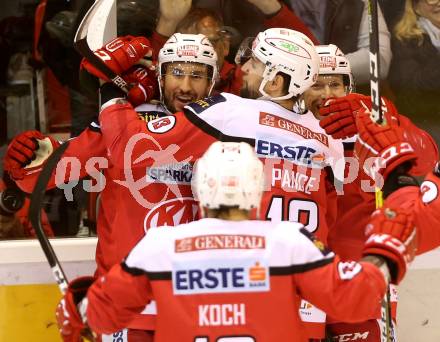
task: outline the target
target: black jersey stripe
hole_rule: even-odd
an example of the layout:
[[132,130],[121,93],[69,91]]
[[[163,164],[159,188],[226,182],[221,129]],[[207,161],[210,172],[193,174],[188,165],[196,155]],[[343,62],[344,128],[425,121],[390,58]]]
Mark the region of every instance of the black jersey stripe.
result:
[[[227,135],[210,125],[205,121],[203,120],[196,114],[189,109],[185,108],[184,112],[183,112],[187,119],[193,124],[199,128],[207,134],[210,135],[220,141],[225,142],[245,142],[249,144],[254,147],[255,145],[255,139],[242,137],[234,136]],[[221,113],[218,114],[221,115]]]
[[296,265],[285,266],[275,267],[270,267],[269,270],[270,276],[279,276],[290,275],[298,273],[303,273],[313,269],[319,268],[324,266],[333,262],[334,257],[330,257],[332,258],[321,259],[314,262]]

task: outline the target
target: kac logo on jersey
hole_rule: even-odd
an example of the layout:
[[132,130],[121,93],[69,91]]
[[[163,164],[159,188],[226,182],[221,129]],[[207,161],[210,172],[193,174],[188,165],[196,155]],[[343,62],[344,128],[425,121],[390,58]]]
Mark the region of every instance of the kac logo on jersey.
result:
[[439,191],[435,183],[433,182],[428,180],[423,182],[420,187],[420,191],[422,195],[422,199],[423,203],[427,204],[435,200],[438,196]]
[[155,119],[151,121],[147,122],[147,128],[153,133],[164,133],[169,131],[174,127],[176,122],[176,118],[175,117],[170,115],[165,117]]
[[262,140],[258,140],[256,144],[256,151],[258,155],[265,156],[273,157],[297,161],[303,164],[309,165],[312,163],[312,159],[313,155],[317,152],[314,148],[309,147],[300,145],[292,146],[284,146],[280,144],[268,141]]
[[174,294],[179,295],[186,295],[200,293],[224,293],[247,292],[258,292],[269,291],[270,287],[269,269],[263,262],[247,259],[232,259],[228,260],[211,260],[191,261],[174,263],[172,272],[173,288]]
[[183,197],[161,202],[149,211],[144,220],[144,230],[146,233],[148,229],[152,227],[165,226],[174,226],[187,223],[194,221],[198,218],[198,204],[190,197]]

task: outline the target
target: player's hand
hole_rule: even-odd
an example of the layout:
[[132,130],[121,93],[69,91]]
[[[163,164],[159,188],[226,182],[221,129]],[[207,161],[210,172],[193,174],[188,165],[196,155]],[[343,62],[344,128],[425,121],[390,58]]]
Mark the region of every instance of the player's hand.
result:
[[385,179],[394,170],[399,166],[410,165],[414,163],[417,157],[412,146],[404,139],[404,130],[391,120],[384,125],[380,125],[372,121],[370,117],[370,113],[362,109],[356,116],[356,124],[358,132],[358,137],[355,143],[355,155],[358,159],[361,167],[365,167],[366,172],[374,179],[378,173],[382,174]]
[[92,285],[95,279],[92,277],[87,276],[78,278],[69,283],[68,289],[56,308],[56,314],[57,322],[61,337],[62,337],[64,342],[75,342],[82,341],[82,336],[90,338],[93,335],[87,325],[83,322],[83,318],[79,312],[77,306],[80,301],[86,296],[88,288]]
[[132,86],[127,94],[127,98],[130,103],[135,107],[141,104],[148,102],[155,97],[158,89],[158,81],[156,77],[156,72],[154,68],[146,68],[142,66],[135,66],[130,68],[126,73],[122,74],[123,79]]
[[34,130],[30,130],[19,134],[15,137],[13,139],[10,143],[3,161],[4,165],[4,170],[7,171],[14,180],[23,179],[25,171],[24,167],[32,162],[36,157],[36,153],[39,148],[39,144],[38,140],[42,140],[48,137],[54,147],[60,146],[58,142],[51,138],[43,135],[41,132]]
[[[152,50],[150,42],[147,38],[143,37],[123,36],[125,37],[119,37],[106,44],[101,48],[95,51],[95,53],[116,75],[121,75],[135,65],[139,64],[147,66],[148,62],[144,57],[152,57]],[[107,82],[111,80],[106,76],[88,61],[84,58],[81,63],[81,67],[87,70],[91,74]]]
[[174,23],[176,25],[187,15],[191,8],[192,4],[192,0],[160,0],[160,18],[165,21]]
[[383,257],[387,260],[391,275],[391,281],[397,285],[402,280],[406,272],[407,266],[414,258],[417,250],[417,242],[416,229],[413,223],[411,215],[403,210],[396,210],[388,208],[383,208],[374,212],[369,223],[366,228],[367,239],[363,251],[363,255],[377,255]]
[[[331,136],[336,139],[342,139],[353,136],[358,132],[355,122],[355,118],[361,109],[371,111],[372,105],[371,98],[372,97],[354,93],[352,93],[346,96],[338,98],[328,99],[325,104],[319,110],[320,115],[322,118],[320,121],[320,126]],[[386,120],[390,121],[398,115],[397,111],[392,102],[382,97],[381,99],[382,111]]]

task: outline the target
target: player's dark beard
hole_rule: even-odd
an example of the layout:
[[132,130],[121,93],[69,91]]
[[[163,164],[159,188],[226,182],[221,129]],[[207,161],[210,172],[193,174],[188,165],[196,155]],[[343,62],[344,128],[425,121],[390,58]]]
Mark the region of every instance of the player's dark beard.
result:
[[260,97],[262,96],[258,90],[256,91],[252,89],[251,89],[245,84],[243,84],[240,90],[240,96],[244,98],[252,99],[256,99]]

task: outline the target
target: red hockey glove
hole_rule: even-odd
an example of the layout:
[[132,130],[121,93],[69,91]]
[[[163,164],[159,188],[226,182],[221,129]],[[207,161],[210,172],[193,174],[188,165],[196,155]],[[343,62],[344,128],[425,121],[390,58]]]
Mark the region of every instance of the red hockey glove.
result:
[[[354,93],[352,93],[346,96],[334,99],[327,100],[324,106],[319,109],[320,114],[322,118],[320,121],[320,126],[331,136],[336,139],[343,139],[355,135],[358,131],[355,122],[355,118],[361,109],[367,109],[371,111],[372,106],[371,97]],[[390,101],[382,97],[382,112],[388,121],[392,116],[396,117],[398,113],[393,103]]]
[[363,250],[363,255],[378,255],[386,259],[390,270],[392,283],[398,284],[403,278],[406,272],[407,266],[414,258],[417,250],[417,244],[416,229],[412,221],[412,216],[402,210],[395,210],[388,208],[383,208],[374,212],[370,221],[366,228],[366,234],[368,237]]
[[[133,66],[138,63],[141,64],[145,64],[140,60],[145,56],[151,56],[152,54],[151,44],[147,38],[143,37],[124,36],[116,38],[99,49],[95,53],[110,69],[118,75],[120,75],[129,70]],[[85,68],[89,73],[105,81],[111,81],[102,72],[97,69],[88,61],[84,58],[81,63],[81,68]]]
[[[367,161],[367,173],[375,179],[375,175],[378,173],[382,174],[385,179],[398,166],[408,162],[411,164],[414,163],[417,157],[411,145],[404,139],[404,130],[391,120],[384,126],[374,123],[370,117],[370,113],[362,109],[356,117],[356,124],[358,131],[358,137],[355,143],[355,155],[358,159],[362,168]],[[374,162],[368,158],[375,158]]]
[[58,327],[60,331],[60,334],[64,342],[75,342],[82,341],[82,336],[90,336],[91,332],[87,325],[83,321],[77,307],[78,303],[86,296],[88,288],[93,284],[95,278],[87,276],[78,278],[69,283],[68,289],[58,305],[56,309],[56,315]]
[[121,76],[127,83],[133,85],[127,95],[128,101],[135,107],[141,104],[148,102],[155,97],[158,87],[158,81],[157,81],[155,69],[148,69],[142,66],[135,66],[131,68],[125,73]]
[[59,146],[59,143],[50,137],[44,136],[40,131],[30,130],[19,134],[10,143],[3,161],[4,163],[4,170],[7,171],[14,180],[18,180],[23,178],[25,172],[24,167],[33,161],[36,157],[36,153],[39,148],[39,144],[38,140],[42,140],[48,138],[54,148]]

